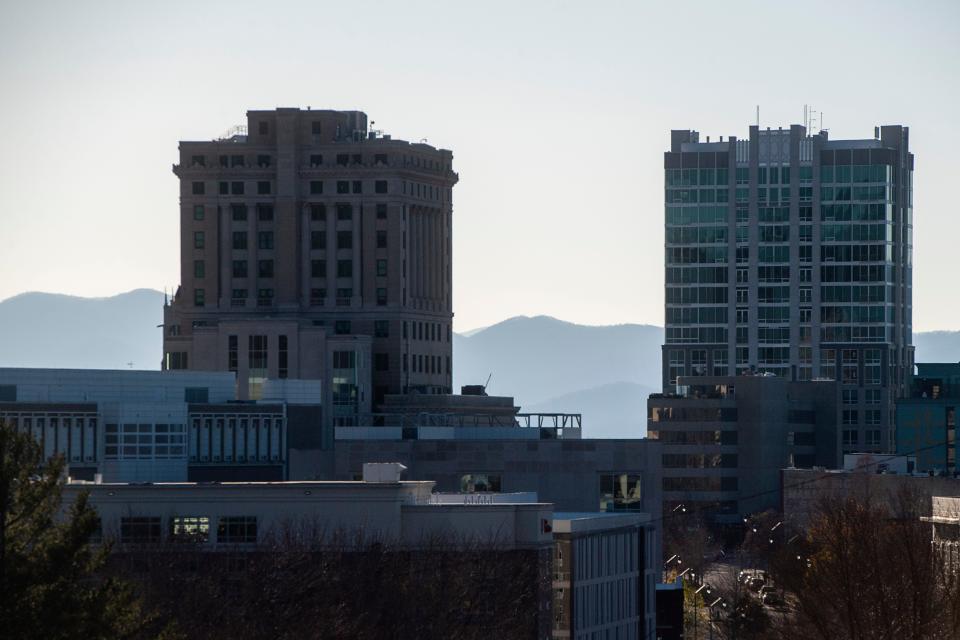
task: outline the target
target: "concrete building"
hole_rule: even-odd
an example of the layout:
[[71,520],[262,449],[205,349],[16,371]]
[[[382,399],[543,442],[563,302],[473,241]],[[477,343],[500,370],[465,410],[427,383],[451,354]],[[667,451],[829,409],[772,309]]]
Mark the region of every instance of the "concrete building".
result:
[[164,308],[163,368],[236,372],[239,399],[260,399],[265,379],[313,379],[324,381],[328,424],[356,424],[359,416],[379,409],[387,393],[451,393],[452,352],[452,189],[458,178],[452,167],[452,152],[425,144],[394,140],[369,127],[363,112],[281,108],[270,111],[248,111],[246,124],[213,141],[181,141],[179,163],[172,168],[180,181],[181,281],[173,300]]
[[652,538],[645,530],[644,524],[649,522],[648,514],[624,513],[555,513],[553,517],[554,552],[553,639],[568,638],[587,640],[594,638],[620,638],[624,640],[651,638],[656,628],[655,575],[660,562],[650,562],[654,552]]
[[896,406],[897,454],[916,456],[918,471],[953,475],[960,472],[957,459],[957,428],[956,420],[957,408],[960,403],[960,363],[917,363],[917,372],[913,378],[909,396],[898,400]]
[[765,130],[751,125],[748,139],[701,140],[698,131],[672,130],[670,149],[664,154],[666,247],[665,266],[665,341],[662,364],[664,391],[672,391],[679,376],[703,374],[716,376],[766,371],[795,382],[829,378],[842,384],[843,451],[894,452],[894,400],[905,395],[912,366],[912,182],[914,158],[909,149],[909,130],[901,125],[876,127],[873,139],[830,140],[825,129],[812,136],[805,126],[793,125],[789,129]]
[[160,482],[226,480],[282,480],[287,477],[289,449],[331,449],[333,440],[332,429],[323,427],[319,381],[270,381],[264,384],[261,402],[235,402],[235,373],[224,372],[24,369],[0,368],[0,420],[9,421],[16,428],[34,435],[47,457],[64,454],[71,477],[91,481],[98,475],[107,482]]
[[200,550],[237,552],[270,550],[272,540],[288,539],[290,532],[308,536],[344,532],[353,544],[363,546],[366,540],[398,549],[430,550],[438,539],[463,542],[467,551],[489,548],[488,554],[502,554],[506,563],[514,560],[518,552],[535,558],[541,571],[530,588],[536,591],[551,584],[536,607],[542,619],[537,637],[572,638],[614,637],[632,639],[651,637],[656,624],[654,582],[659,563],[648,513],[556,513],[533,493],[499,493],[472,500],[472,496],[436,493],[433,481],[401,481],[402,464],[365,464],[361,481],[317,481],[233,483],[160,483],[156,484],[72,483],[64,491],[65,510],[82,490],[90,493],[90,502],[100,515],[100,537],[114,541],[116,553],[187,541]]
[[840,445],[837,432],[839,390],[836,381],[791,382],[781,376],[682,376],[678,378],[679,394],[652,394],[648,400],[648,437],[661,443],[664,511],[669,511],[681,504],[711,513],[719,521],[734,521],[746,514],[777,506],[780,501],[780,470],[784,467],[836,466]]
[[923,521],[931,523],[932,533],[932,543],[942,562],[955,570],[960,570],[960,497],[953,497],[931,496],[931,515],[927,517],[921,517]]
[[960,479],[877,471],[888,462],[881,457],[873,463],[858,456],[854,468],[829,470],[815,469],[784,469],[781,474],[782,496],[781,510],[785,524],[790,528],[801,529],[807,525],[820,500],[829,497],[855,497],[876,500],[894,507],[903,499],[918,500],[929,508],[932,496],[960,496]]

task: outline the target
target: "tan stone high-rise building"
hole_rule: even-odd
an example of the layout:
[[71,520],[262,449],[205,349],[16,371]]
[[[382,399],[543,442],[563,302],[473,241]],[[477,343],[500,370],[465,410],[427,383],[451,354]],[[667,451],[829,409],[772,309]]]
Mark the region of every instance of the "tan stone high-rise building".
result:
[[452,364],[452,188],[459,178],[452,168],[452,151],[392,139],[368,128],[367,115],[361,112],[280,108],[274,111],[248,111],[246,125],[212,141],[181,141],[180,162],[172,168],[180,180],[181,285],[164,311],[164,369],[223,370],[237,371],[240,398],[257,398],[264,379],[322,379],[325,387],[326,414],[338,424],[351,424],[358,415],[376,411],[384,395],[409,392],[450,393]]

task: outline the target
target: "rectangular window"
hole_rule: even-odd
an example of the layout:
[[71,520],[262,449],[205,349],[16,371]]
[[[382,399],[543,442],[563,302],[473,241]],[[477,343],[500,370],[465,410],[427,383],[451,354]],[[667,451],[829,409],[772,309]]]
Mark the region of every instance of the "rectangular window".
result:
[[642,495],[641,488],[641,475],[626,473],[618,474],[601,474],[600,479],[600,500],[599,508],[600,512],[624,511],[638,511],[642,509],[641,500]]
[[347,320],[337,320],[334,324],[334,333],[337,335],[349,335],[351,332],[351,321]]
[[203,205],[196,205],[194,208],[194,220],[199,221],[203,221],[205,217],[205,209]]
[[247,221],[247,210],[246,205],[242,204],[230,204],[231,213],[231,217],[233,221]]
[[381,249],[387,248],[387,230],[376,230],[376,248]]
[[230,190],[232,195],[244,195],[244,182],[240,181],[232,181]]
[[278,377],[284,379],[288,377],[288,339],[286,335],[280,335],[278,343]]
[[310,181],[309,185],[310,195],[318,195],[323,194],[323,182],[319,180],[314,181]]
[[376,275],[379,277],[387,277],[387,260],[383,259],[378,259],[376,262]]
[[272,205],[268,204],[259,204],[255,207],[257,208],[258,220],[262,222],[266,222],[273,221],[274,217],[274,209]]
[[240,232],[233,232],[232,241],[232,245],[234,250],[247,250],[247,232]]
[[389,336],[389,321],[385,320],[376,320],[374,323],[374,333],[375,337],[385,338]]
[[321,260],[311,260],[311,277],[316,278],[326,278],[326,260],[319,259]]
[[325,250],[326,246],[326,235],[325,231],[311,231],[311,250]]
[[323,156],[320,154],[312,154],[309,158],[309,163],[312,168],[320,167],[323,163]]
[[343,203],[341,203],[336,205],[337,213],[337,219],[340,221],[347,221],[352,220],[352,205]]
[[228,335],[228,371],[236,372],[238,369],[238,335]]
[[217,533],[217,542],[221,544],[248,544],[257,542],[257,518],[254,516],[228,516],[219,518]]
[[201,155],[193,155],[191,158],[191,166],[198,166],[202,167],[205,166],[205,156]]
[[389,354],[385,353],[374,353],[374,370],[380,372],[385,372],[389,371]]
[[361,194],[362,192],[362,182],[360,181],[352,181],[352,193],[355,194]]
[[343,278],[347,278],[352,277],[352,267],[353,265],[352,260],[346,259],[348,260],[337,260],[337,277]]
[[858,432],[855,430],[848,430],[846,429],[842,431],[842,445],[847,446],[853,446],[858,444]]
[[205,249],[205,235],[203,231],[198,231],[194,233],[194,245],[195,249]]
[[192,195],[205,195],[205,183],[201,181],[196,181],[192,183]]
[[352,236],[352,231],[346,230],[342,230],[337,232],[337,249],[353,249]]
[[311,288],[310,292],[310,304],[313,306],[323,306],[327,293],[326,288]]
[[388,183],[384,180],[375,181],[375,193],[380,194],[386,194],[388,191],[387,187]]
[[235,278],[244,278],[248,277],[247,260],[233,260],[232,263],[232,276]]
[[120,523],[120,542],[126,544],[144,544],[159,543],[161,540],[161,517],[122,517]]
[[258,277],[263,278],[272,278],[274,275],[274,264],[273,260],[258,260]]
[[173,516],[170,521],[170,541],[179,542],[207,543],[209,537],[209,518],[205,516]]
[[202,288],[194,289],[194,305],[197,307],[201,307],[205,306],[205,290]]
[[248,366],[251,371],[251,375],[257,375],[264,376],[267,368],[268,352],[267,336],[263,335],[250,335],[248,338]]
[[269,168],[271,164],[271,156],[267,155],[259,154],[261,155],[257,155],[257,166],[260,168]]
[[349,287],[345,288],[337,288],[336,293],[336,306],[349,306],[353,295],[353,289]]
[[229,195],[230,191],[229,182],[223,181],[219,181],[219,195]]
[[322,204],[311,204],[310,207],[311,221],[316,222],[325,223],[326,219],[326,205]]
[[274,248],[274,237],[273,232],[267,231],[258,232],[258,248],[264,250],[270,250]]
[[194,277],[198,279],[203,279],[205,276],[205,264],[204,260],[194,260]]
[[502,478],[501,474],[480,473],[462,474],[460,481],[460,493],[499,493],[502,489]]
[[387,204],[376,204],[376,219],[386,219],[387,215]]
[[345,181],[341,180],[336,182],[336,190],[337,194],[349,194],[349,181]]
[[311,122],[311,133],[314,135],[320,135],[322,130],[321,127],[321,121],[316,120]]
[[376,288],[376,304],[379,306],[386,306],[387,302],[387,288]]

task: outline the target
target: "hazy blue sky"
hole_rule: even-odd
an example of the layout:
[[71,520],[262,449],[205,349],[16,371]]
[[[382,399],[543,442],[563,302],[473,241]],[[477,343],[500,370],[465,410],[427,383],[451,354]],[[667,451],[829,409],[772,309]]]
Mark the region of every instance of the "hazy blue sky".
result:
[[960,2],[854,2],[407,2],[9,2],[0,3],[0,300],[28,289],[103,296],[139,287],[170,288],[178,282],[178,183],[171,172],[180,139],[210,139],[245,119],[245,110],[290,106],[365,110],[387,134],[450,148],[462,180],[454,191],[454,306],[458,331],[486,325],[512,315],[542,313],[589,324],[636,322],[662,324],[662,157],[672,128],[696,128],[704,135],[746,135],[759,103],[762,127],[800,123],[805,102],[822,111],[832,138],[870,137],[876,124],[905,123],[916,155],[914,329],[960,329],[956,277],[960,218],[950,195],[960,168]]

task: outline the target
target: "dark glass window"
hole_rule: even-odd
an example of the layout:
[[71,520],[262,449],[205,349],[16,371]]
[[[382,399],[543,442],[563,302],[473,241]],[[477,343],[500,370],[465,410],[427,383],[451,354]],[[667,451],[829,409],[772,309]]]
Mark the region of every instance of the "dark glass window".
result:
[[267,195],[271,194],[271,181],[257,181],[257,191],[258,195]]
[[353,265],[352,260],[347,259],[345,260],[337,260],[337,276],[342,278],[347,277],[352,277],[352,267]]
[[161,517],[122,517],[120,524],[120,542],[126,544],[139,544],[158,543],[161,539]]
[[337,249],[352,249],[352,231],[347,230],[337,231]]
[[379,180],[375,182],[375,193],[380,194],[385,194],[388,192],[387,181]]
[[266,168],[270,167],[271,163],[271,156],[267,155],[257,155],[257,163],[258,167],[262,168]]
[[244,182],[240,181],[231,182],[231,195],[244,195]]
[[311,231],[311,250],[324,250],[326,247],[326,231]]
[[204,195],[205,191],[205,183],[201,181],[196,181],[192,183],[192,195]]
[[242,231],[238,231],[233,233],[232,240],[233,249],[238,250],[247,250],[247,232]]
[[326,260],[311,260],[311,277],[316,278],[326,278]]
[[194,277],[201,279],[205,277],[205,264],[204,260],[194,260]]
[[311,222],[325,222],[326,218],[326,206],[323,204],[310,204],[311,218]]
[[376,230],[376,248],[387,248],[387,230]]
[[377,219],[386,219],[387,215],[387,204],[376,204],[376,215]]
[[258,204],[257,206],[258,220],[262,222],[273,221],[274,217],[274,209],[272,205],[266,204]]
[[233,260],[232,263],[232,276],[235,278],[246,278],[248,274],[247,260]]
[[194,233],[194,245],[195,249],[205,249],[205,236],[203,231],[198,231]]
[[376,320],[374,323],[374,333],[375,337],[389,337],[389,321],[385,320]]
[[217,542],[221,544],[248,544],[257,542],[257,518],[254,516],[227,516],[219,518],[217,533]]
[[340,180],[342,181],[337,181],[336,186],[336,190],[337,194],[349,194],[349,181],[344,181]]
[[334,330],[335,334],[340,335],[346,335],[351,333],[351,322],[348,320],[337,320],[334,324]]
[[315,195],[323,194],[323,182],[319,180],[316,180],[309,183],[310,194]]
[[231,212],[231,216],[233,221],[247,221],[247,210],[246,205],[242,204],[230,204]]
[[274,276],[274,260],[259,260],[258,263],[258,276],[261,278],[270,278]]
[[269,250],[274,248],[274,236],[273,232],[269,231],[262,231],[258,233],[258,249]]
[[617,474],[600,474],[600,500],[599,510],[603,512],[618,511],[641,511],[642,485],[642,479],[640,474],[621,473]]

